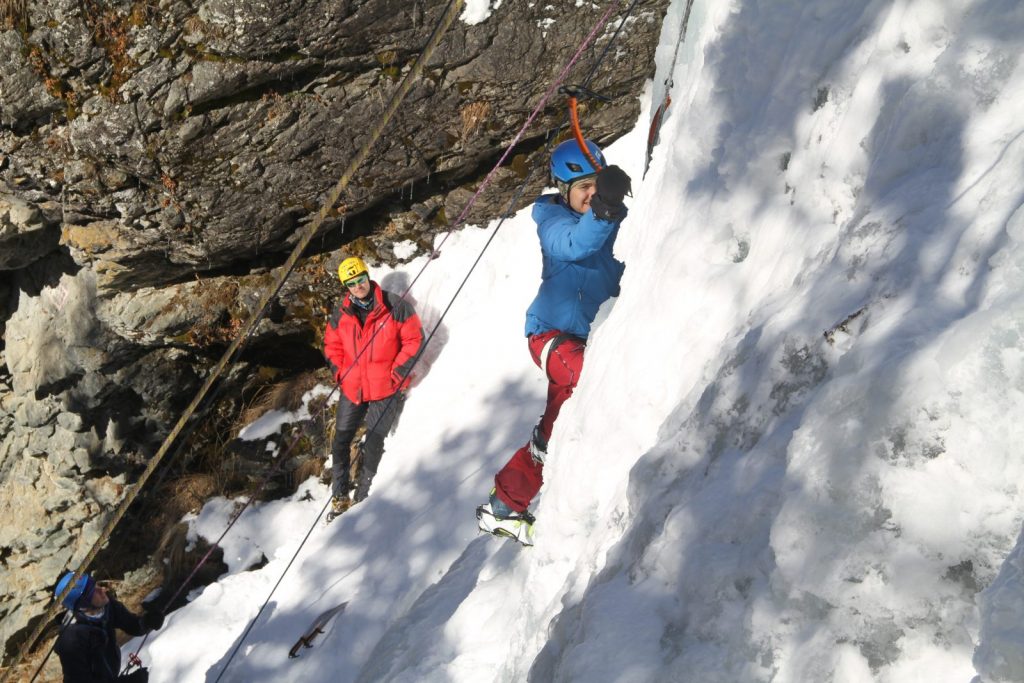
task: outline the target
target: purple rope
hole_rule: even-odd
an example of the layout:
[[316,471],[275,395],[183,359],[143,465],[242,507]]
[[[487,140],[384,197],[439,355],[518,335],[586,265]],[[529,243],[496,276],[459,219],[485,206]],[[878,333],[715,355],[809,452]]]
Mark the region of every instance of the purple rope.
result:
[[[287,459],[292,451],[302,438],[297,434],[278,459],[277,463],[262,480],[259,487],[248,499],[243,506],[234,512],[226,527],[219,537],[209,548],[169,600],[164,605],[168,606],[173,604],[207,561],[215,550],[219,548],[219,544],[244,512],[263,491],[270,479]],[[137,649],[132,653],[136,658],[152,632],[152,631],[145,634]],[[133,666],[131,657],[129,657],[129,663],[121,673],[122,675],[128,672]],[[166,614],[162,608],[161,613]]]
[[[480,196],[534,121],[586,49],[611,17],[617,7],[621,4],[621,1],[611,4],[589,34],[580,44],[576,52],[563,68],[536,106],[494,166],[484,179],[439,243],[433,250],[435,259],[440,249],[457,227],[461,225]],[[206,553],[167,604],[173,603],[207,560],[244,511],[264,488],[269,478],[269,474],[261,484],[260,488],[234,515],[222,534]],[[404,300],[433,259],[432,257],[421,268],[402,294],[400,298]],[[279,460],[279,464],[284,461],[291,450],[300,440],[297,436]],[[134,655],[138,655],[149,636],[147,632]],[[342,378],[355,366],[358,357],[346,370]]]
[[499,169],[525,134],[526,131],[542,110],[547,102],[565,79],[569,72],[598,33],[608,21],[616,8],[621,4],[621,0],[609,7],[590,33],[579,46],[576,52],[558,75],[500,158],[479,186],[457,218],[434,249],[432,259],[427,261],[406,289],[401,298],[404,299],[414,285],[453,232],[466,218],[470,210],[484,190],[488,186]]

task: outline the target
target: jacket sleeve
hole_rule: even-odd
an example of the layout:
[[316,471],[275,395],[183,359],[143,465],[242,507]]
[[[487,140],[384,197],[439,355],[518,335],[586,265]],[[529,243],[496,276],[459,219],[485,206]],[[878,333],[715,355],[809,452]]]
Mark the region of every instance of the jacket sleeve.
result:
[[324,354],[330,368],[335,381],[339,381],[342,374],[349,364],[338,328],[340,320],[340,307],[334,312],[329,320],[325,333],[324,346]]
[[392,315],[399,327],[399,335],[401,343],[399,351],[394,360],[392,370],[399,380],[408,378],[417,356],[423,345],[424,335],[421,320],[409,303],[404,300],[397,300],[393,306]]
[[116,600],[111,602],[111,606],[110,617],[112,626],[125,632],[132,636],[141,636],[146,634],[148,630],[142,622],[141,618],[130,611],[122,604]]
[[599,251],[618,225],[618,221],[597,219],[590,210],[578,218],[567,209],[553,205],[549,205],[534,213],[538,226],[538,233],[543,251],[553,258],[563,261],[579,261]]

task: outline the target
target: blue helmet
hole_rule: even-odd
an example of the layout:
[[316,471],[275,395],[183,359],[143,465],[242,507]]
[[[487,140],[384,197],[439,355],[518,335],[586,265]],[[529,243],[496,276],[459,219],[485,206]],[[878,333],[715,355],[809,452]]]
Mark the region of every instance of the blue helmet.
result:
[[[588,158],[582,151],[574,138],[560,144],[551,155],[550,170],[552,179],[555,184],[564,191],[563,186],[567,186],[578,180],[595,175],[599,169],[595,169]],[[607,165],[600,149],[595,143],[589,140],[584,140],[590,153],[602,168]]]
[[[63,598],[62,604],[66,609],[74,611],[80,606],[87,606],[90,602],[96,586],[94,579],[89,574],[83,574]],[[74,571],[67,571],[58,582],[54,591],[54,599],[59,598],[64,591],[74,579],[75,575]]]

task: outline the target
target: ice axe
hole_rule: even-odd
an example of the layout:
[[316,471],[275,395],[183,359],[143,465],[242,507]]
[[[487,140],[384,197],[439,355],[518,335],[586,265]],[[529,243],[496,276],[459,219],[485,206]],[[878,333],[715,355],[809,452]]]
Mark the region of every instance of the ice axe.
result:
[[564,85],[559,87],[558,92],[567,96],[571,126],[574,137],[580,149],[596,171],[600,171],[602,167],[589,151],[581,131],[578,110],[578,101],[582,96],[604,102],[611,102],[610,98],[578,85]]

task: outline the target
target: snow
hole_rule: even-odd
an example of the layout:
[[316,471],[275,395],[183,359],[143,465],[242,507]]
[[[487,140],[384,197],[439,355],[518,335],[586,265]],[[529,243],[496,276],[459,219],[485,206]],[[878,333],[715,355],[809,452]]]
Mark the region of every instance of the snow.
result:
[[316,387],[305,395],[300,409],[294,412],[278,410],[269,410],[254,422],[246,426],[239,432],[238,437],[243,440],[261,440],[279,432],[282,426],[289,423],[299,422],[311,419],[308,405],[310,400],[320,396],[326,396],[329,400],[337,401],[336,393],[328,387]]
[[[477,535],[473,511],[490,490],[493,474],[527,437],[542,408],[546,384],[526,351],[522,318],[539,282],[540,254],[528,211],[507,220],[447,315],[386,452],[369,498],[326,527],[316,522],[329,490],[312,479],[294,497],[249,508],[223,543],[231,572],[172,615],[141,651],[155,681],[783,681],[1000,683],[1024,680],[1024,461],[1024,350],[1023,92],[1024,6],[1015,0],[778,3],[765,0],[695,1],[673,78],[672,103],[647,177],[641,181],[651,97],[660,99],[685,6],[672,2],[656,58],[658,69],[635,130],[605,151],[634,178],[634,196],[615,251],[627,265],[621,291],[591,335],[583,378],[555,425],[540,498],[535,548]],[[433,262],[420,257],[391,273],[376,268],[373,275],[398,292],[429,262],[410,299],[432,329],[495,226],[453,234]],[[238,503],[214,500],[191,522],[193,533],[215,539]],[[346,601],[348,606],[296,660],[286,653],[317,615]],[[247,429],[265,436],[297,416],[272,415]],[[485,16],[490,4],[476,1],[466,9]],[[270,601],[242,642],[242,635],[266,599]]]
[[503,0],[466,0],[465,6],[459,19],[468,25],[475,25],[483,22],[491,15],[492,11],[499,8]]
[[396,259],[403,261],[411,258],[415,254],[418,249],[418,245],[413,240],[404,240],[393,244],[393,251]]

